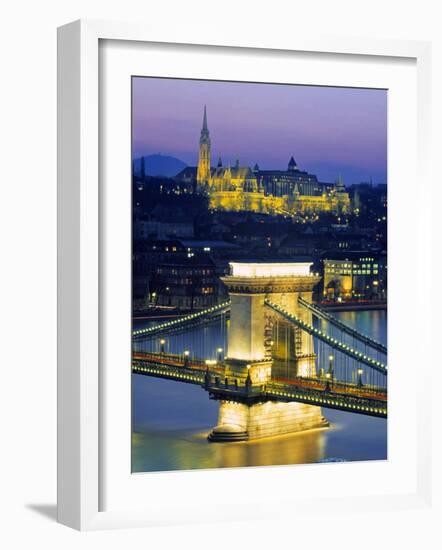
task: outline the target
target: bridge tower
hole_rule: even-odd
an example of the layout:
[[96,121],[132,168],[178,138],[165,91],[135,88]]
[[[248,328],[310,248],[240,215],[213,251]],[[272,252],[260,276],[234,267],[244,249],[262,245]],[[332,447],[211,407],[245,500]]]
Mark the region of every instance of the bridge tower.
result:
[[[252,385],[264,385],[272,378],[292,378],[296,376],[316,377],[315,357],[312,336],[284,322],[265,306],[266,299],[312,324],[312,312],[299,306],[298,297],[311,303],[313,288],[321,278],[310,273],[311,262],[266,263],[231,262],[231,275],[221,278],[228,289],[231,301],[231,311],[225,372],[226,377],[244,381],[248,379]],[[253,404],[221,400],[218,426],[214,428],[210,436],[211,441],[221,440],[254,439],[316,428],[325,424],[319,407],[297,403],[266,402]]]
[[312,336],[278,318],[265,304],[266,299],[282,307],[312,325],[312,312],[298,304],[298,297],[311,303],[313,288],[321,279],[310,273],[311,262],[263,263],[253,263],[231,262],[231,275],[221,278],[228,289],[231,301],[231,318],[228,336],[227,362],[231,373],[241,378],[247,376],[248,371],[254,384],[263,384],[271,377],[315,376],[315,357]]

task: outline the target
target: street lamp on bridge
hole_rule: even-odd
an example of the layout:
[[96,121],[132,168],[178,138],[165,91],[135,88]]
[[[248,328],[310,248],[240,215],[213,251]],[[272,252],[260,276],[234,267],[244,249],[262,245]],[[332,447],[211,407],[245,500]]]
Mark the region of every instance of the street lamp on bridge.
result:
[[165,353],[165,343],[166,343],[165,339],[160,339],[160,353],[163,354]]
[[333,366],[334,361],[334,357],[333,355],[329,355],[329,365],[327,374],[328,374],[330,379],[333,380],[334,378],[334,364]]
[[325,390],[328,391],[330,391],[331,387],[330,386],[331,375],[328,371],[325,376],[326,376],[326,386]]
[[222,353],[223,355],[223,348],[219,347],[217,348],[218,360],[220,362],[222,362],[223,358]]
[[251,390],[252,386],[252,382],[250,374],[251,365],[249,364],[247,364],[247,377],[245,383],[246,391],[248,394]]

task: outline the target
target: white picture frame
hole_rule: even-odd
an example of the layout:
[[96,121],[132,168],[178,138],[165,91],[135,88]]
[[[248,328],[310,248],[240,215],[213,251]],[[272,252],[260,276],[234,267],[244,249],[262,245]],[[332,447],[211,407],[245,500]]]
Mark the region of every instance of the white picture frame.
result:
[[[417,165],[422,179],[430,181],[429,164],[431,104],[429,94],[431,48],[429,43],[340,37],[282,36],[268,45],[265,39],[242,30],[240,35],[226,34],[224,40],[210,43],[203,34],[188,36],[184,25],[182,32],[169,36],[162,30],[134,24],[94,21],[78,21],[59,28],[58,36],[58,339],[58,519],[60,523],[82,530],[153,525],[195,521],[190,513],[181,515],[167,514],[162,506],[130,509],[122,503],[121,509],[103,510],[100,487],[103,482],[102,460],[103,447],[100,416],[105,413],[100,396],[100,378],[102,370],[99,346],[102,320],[100,315],[102,263],[100,212],[102,208],[99,169],[100,142],[99,135],[99,75],[100,41],[124,41],[128,44],[153,43],[192,45],[235,49],[242,52],[249,48],[276,52],[301,52],[353,56],[374,56],[384,58],[411,59],[416,62],[417,80]],[[430,403],[424,392],[424,383],[428,384],[429,368],[425,370],[416,387],[417,407],[417,431],[416,489],[406,494],[393,492],[383,496],[381,504],[371,495],[354,498],[346,495],[333,505],[343,512],[356,504],[369,511],[380,508],[424,506],[430,501],[431,492],[430,443],[427,421],[430,416]],[[431,236],[425,210],[418,212],[419,240],[424,244],[420,252],[421,266],[418,275],[423,286],[431,284],[430,254]],[[230,513],[220,514],[218,519],[224,520],[261,517],[265,494],[262,501],[231,509]],[[200,509],[199,521],[207,520],[208,502],[199,502],[188,508],[192,511]],[[420,311],[430,312],[430,292],[418,295]],[[321,498],[320,489],[313,500],[302,500],[304,510],[313,510]],[[174,484],[194,473],[162,474],[175,477]],[[207,481],[215,473],[206,471],[196,473]],[[425,334],[425,319],[422,345],[429,339],[430,330]],[[164,477],[156,480],[155,487],[160,487]],[[284,473],[281,468],[276,474],[282,480]],[[425,193],[432,192],[429,185]]]

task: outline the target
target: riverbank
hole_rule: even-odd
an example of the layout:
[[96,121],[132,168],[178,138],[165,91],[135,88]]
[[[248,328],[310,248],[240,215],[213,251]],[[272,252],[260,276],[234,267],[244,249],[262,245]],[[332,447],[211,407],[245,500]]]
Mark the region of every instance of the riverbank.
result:
[[[314,302],[314,304],[327,311],[334,311],[339,312],[354,311],[387,310],[387,301],[372,302],[360,302]],[[171,309],[158,309],[134,311],[132,317],[134,321],[151,320],[160,320],[175,319],[178,317],[187,315],[193,311],[187,311]]]
[[322,309],[328,311],[342,312],[353,311],[359,311],[382,310],[387,310],[387,301],[381,301],[379,302],[346,302],[334,303],[326,302],[314,302],[314,304],[318,306]]
[[166,310],[156,309],[151,310],[133,311],[132,316],[133,321],[152,320],[162,320],[175,319],[178,317],[188,315],[192,311],[186,311],[171,309]]

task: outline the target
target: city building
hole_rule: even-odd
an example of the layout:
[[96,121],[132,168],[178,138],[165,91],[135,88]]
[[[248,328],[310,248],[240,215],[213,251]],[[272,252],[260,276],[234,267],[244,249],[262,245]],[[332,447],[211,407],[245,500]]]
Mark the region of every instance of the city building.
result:
[[210,254],[211,257],[219,255],[229,255],[241,248],[237,244],[220,240],[196,240],[198,239],[186,240],[184,239],[180,241],[183,247],[186,249],[187,253],[193,255],[203,253]]
[[387,273],[386,254],[374,254],[364,251],[360,252],[333,252],[323,259],[324,276],[323,281],[323,298],[329,300],[385,300],[387,291]]
[[209,207],[215,210],[260,212],[270,214],[280,214],[291,215],[323,212],[344,213],[350,211],[350,199],[340,178],[335,184],[320,183],[316,176],[300,169],[292,156],[286,170],[260,170],[258,163],[252,168],[240,165],[238,159],[233,166],[224,166],[220,157],[215,167],[211,167],[211,141],[208,127],[206,106],[204,108],[203,123],[199,144],[199,158],[197,167],[186,167],[177,175],[177,179],[184,182],[196,181],[196,190],[209,196]]
[[157,265],[150,286],[150,298],[151,306],[187,310],[204,309],[217,303],[217,297],[218,279],[214,263],[207,254],[198,255],[188,254],[184,257],[170,258]]
[[278,249],[280,253],[291,256],[302,255],[319,256],[321,252],[329,248],[331,239],[328,234],[324,234],[317,232],[319,233],[293,233],[287,236],[282,242]]
[[156,268],[159,264],[169,259],[178,257],[183,258],[186,256],[186,250],[180,242],[176,240],[134,239],[133,243],[132,258],[132,278],[133,310],[142,311],[149,307],[150,299],[150,283]]
[[192,238],[194,235],[193,221],[179,220],[162,221],[147,219],[136,219],[134,222],[133,233],[135,239],[162,239],[185,238]]

